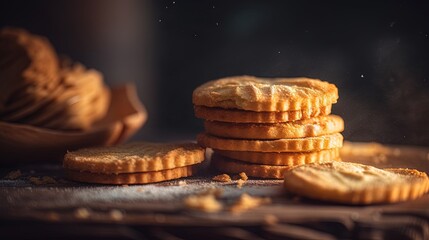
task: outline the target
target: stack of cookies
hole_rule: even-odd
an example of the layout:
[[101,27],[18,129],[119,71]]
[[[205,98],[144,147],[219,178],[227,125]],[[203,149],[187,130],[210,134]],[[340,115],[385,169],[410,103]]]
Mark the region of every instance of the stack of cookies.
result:
[[83,65],[64,61],[60,61],[54,49],[47,39],[27,32],[21,29],[5,28],[0,31],[0,121],[23,124],[59,130],[84,130],[89,128],[96,122],[105,116],[109,106],[110,98],[109,90],[104,84],[102,75],[98,71],[86,69]]
[[245,172],[247,175],[255,177],[281,179],[285,170],[297,165],[326,162],[339,160],[339,151],[343,143],[343,137],[340,133],[344,127],[342,117],[330,115],[332,105],[338,100],[338,91],[335,85],[320,80],[304,78],[276,79],[266,79],[249,76],[239,76],[220,79],[206,83],[195,89],[193,93],[193,100],[195,115],[199,118],[205,119],[205,132],[198,135],[197,140],[200,145],[213,149],[212,164],[220,171],[231,173]]
[[81,149],[73,152],[69,152],[65,155],[63,163],[67,178],[75,181],[106,184],[141,184],[157,182],[191,176],[195,173],[200,163],[204,161],[205,157],[205,150],[195,143],[188,142],[178,143],[165,143],[135,142],[127,144],[111,147],[102,147]]

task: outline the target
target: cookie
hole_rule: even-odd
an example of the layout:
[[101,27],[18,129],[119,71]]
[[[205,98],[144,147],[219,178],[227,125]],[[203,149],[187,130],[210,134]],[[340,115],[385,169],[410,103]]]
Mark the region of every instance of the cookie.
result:
[[225,172],[233,174],[237,174],[243,172],[248,176],[263,178],[278,179],[282,179],[284,171],[292,168],[288,166],[262,165],[260,164],[253,164],[231,159],[222,156],[215,153],[212,156],[211,163],[216,169],[222,172]]
[[241,123],[273,123],[294,121],[304,119],[310,118],[323,115],[329,115],[331,112],[332,104],[327,106],[323,106],[319,108],[311,108],[299,110],[291,111],[267,112],[268,111],[262,112],[249,111],[234,109],[228,109],[212,107],[194,106],[194,111],[196,117],[212,121],[230,122]]
[[158,171],[144,172],[129,173],[111,174],[107,174],[86,172],[71,170],[66,170],[65,174],[68,179],[75,181],[92,183],[109,184],[142,184],[160,182],[179,178],[191,176],[196,173],[196,168],[195,164],[190,166],[186,166],[163,170]]
[[272,139],[295,138],[299,138],[312,137],[330,134],[340,132],[344,130],[344,123],[341,117],[334,115],[329,115],[327,116],[321,116],[308,119],[291,122],[279,123],[232,123],[213,121],[205,121],[204,126],[207,133],[212,135],[226,138],[243,139]]
[[219,150],[215,149],[215,152],[221,155],[226,157],[243,161],[256,164],[273,165],[277,165],[292,166],[313,163],[320,163],[330,161],[335,161],[340,159],[340,152],[339,148],[330,149],[310,152],[301,152],[297,153],[285,152],[261,152],[239,151],[231,151]]
[[237,76],[220,79],[208,82],[196,88],[193,93],[193,104],[199,106],[227,108],[228,109],[237,109],[260,112],[265,111],[293,111],[307,109],[315,109],[334,104],[338,98],[338,91],[335,85],[317,79],[301,78],[275,78],[271,79],[265,78],[258,78],[251,76]]
[[349,204],[363,204],[390,203],[415,199],[426,193],[429,189],[429,180],[427,174],[411,169],[379,169],[371,166],[348,162],[331,162],[329,163],[304,165],[293,168],[285,173],[284,178],[284,186],[290,192],[310,198],[327,201]]
[[65,155],[63,165],[67,170],[83,171],[95,173],[108,174],[133,173],[140,172],[151,172],[182,167],[199,163],[203,161],[205,156],[205,150],[194,143],[161,143],[136,142],[112,147],[102,147],[81,149],[73,152],[69,152]]
[[215,149],[234,151],[270,152],[299,152],[318,151],[326,149],[338,148],[342,147],[343,141],[343,136],[339,133],[332,134],[315,137],[269,140],[256,140],[234,139],[216,137],[205,133],[201,133],[197,135],[197,142],[202,146]]

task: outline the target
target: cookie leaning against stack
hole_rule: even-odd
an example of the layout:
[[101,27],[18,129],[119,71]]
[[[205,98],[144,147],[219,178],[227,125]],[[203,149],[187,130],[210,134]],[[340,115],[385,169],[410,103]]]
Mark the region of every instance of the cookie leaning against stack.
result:
[[65,155],[63,165],[66,170],[66,175],[69,179],[77,181],[94,183],[109,184],[140,184],[158,182],[185,177],[191,176],[196,172],[198,165],[205,159],[205,150],[194,143],[171,143],[167,144],[143,142],[136,142],[114,147],[105,147],[81,149],[73,152],[69,152]]
[[197,139],[199,144],[205,147],[213,148],[214,152],[212,159],[214,166],[220,170],[231,173],[238,173],[244,171],[248,176],[267,178],[283,178],[283,172],[293,166],[308,163],[339,160],[339,150],[342,146],[343,138],[340,133],[345,128],[341,117],[330,114],[332,106],[338,100],[338,91],[335,85],[320,80],[305,78],[282,78],[268,79],[249,76],[237,76],[207,82],[194,90],[193,95],[193,102],[196,116],[205,119],[205,133],[198,134]]

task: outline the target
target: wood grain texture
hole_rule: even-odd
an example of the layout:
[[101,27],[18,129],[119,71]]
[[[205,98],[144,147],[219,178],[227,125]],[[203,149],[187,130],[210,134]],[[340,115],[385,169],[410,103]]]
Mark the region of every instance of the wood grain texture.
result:
[[[213,175],[209,173],[190,178],[154,184],[131,186],[107,186],[75,183],[63,180],[63,173],[60,165],[28,165],[10,169],[0,169],[0,178],[11,170],[20,169],[23,176],[14,180],[0,179],[0,239],[18,238],[39,239],[69,237],[84,239],[96,237],[134,239],[297,239],[429,239],[429,194],[413,201],[387,205],[355,206],[332,204],[300,198],[282,192],[281,181],[252,179],[248,180],[241,189],[236,187],[236,182],[228,183],[213,182],[209,180]],[[429,173],[429,149],[405,146],[390,146],[347,143],[343,156],[343,161],[351,160],[383,167],[410,167]],[[274,202],[237,215],[226,211],[210,214],[187,210],[183,206],[180,200],[189,195],[201,192],[214,187],[221,188],[225,191],[221,201],[226,204],[235,200],[244,192],[257,196],[270,196]],[[29,181],[29,176],[52,176],[58,183],[45,185],[35,185]],[[86,218],[78,217],[78,209],[86,209],[89,213]],[[120,211],[121,219],[111,217],[114,210]]]

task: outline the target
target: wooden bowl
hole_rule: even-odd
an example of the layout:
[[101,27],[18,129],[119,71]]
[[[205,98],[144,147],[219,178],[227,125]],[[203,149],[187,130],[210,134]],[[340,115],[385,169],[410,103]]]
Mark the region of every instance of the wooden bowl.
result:
[[111,89],[111,102],[108,112],[104,118],[95,124],[91,129],[84,131],[60,131],[36,127],[28,125],[8,123],[0,121],[0,165],[36,162],[49,162],[62,160],[64,155],[68,151],[84,147],[97,146],[106,146],[118,144],[123,142],[137,132],[147,119],[147,114],[146,110],[136,94],[136,90],[134,85],[128,84]]

